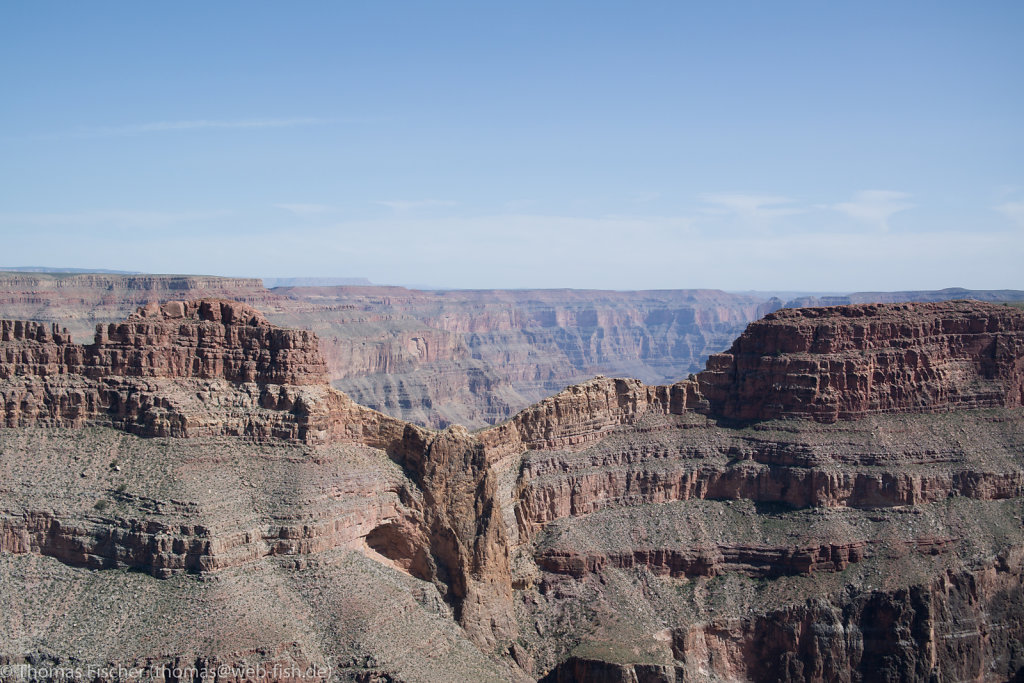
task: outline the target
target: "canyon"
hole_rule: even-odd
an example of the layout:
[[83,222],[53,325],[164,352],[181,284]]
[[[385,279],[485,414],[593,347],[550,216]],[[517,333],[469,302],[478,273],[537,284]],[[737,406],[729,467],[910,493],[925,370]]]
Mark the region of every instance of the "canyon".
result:
[[584,290],[425,291],[373,285],[322,286],[316,278],[271,281],[285,285],[266,290],[258,279],[199,276],[0,272],[0,317],[61,324],[78,341],[90,341],[97,325],[119,322],[141,305],[186,299],[226,298],[246,303],[261,311],[273,324],[310,330],[317,334],[331,384],[359,403],[407,421],[438,429],[457,423],[473,429],[497,423],[552,394],[599,374],[635,378],[650,384],[672,383],[702,369],[708,356],[724,350],[749,323],[783,306],[974,299],[1008,302],[1024,300],[1024,292],[951,290],[795,297],[784,305],[785,294],[756,293],[732,294],[714,290],[678,290],[619,292]]
[[[0,595],[0,665],[131,667],[150,680],[167,680],[162,667],[228,667],[229,673],[257,664],[329,671],[331,680],[761,681],[1020,680],[1024,674],[1024,310],[980,301],[872,304],[767,311],[732,342],[707,351],[706,369],[669,384],[651,385],[637,379],[596,377],[563,389],[496,424],[473,432],[454,424],[439,431],[365,407],[332,386],[331,345],[313,331],[276,326],[273,299],[252,303],[208,298],[143,303],[123,321],[101,324],[88,344],[63,327],[21,319],[0,322],[0,585],[14,588]],[[451,322],[460,336],[473,334],[465,322]]]
[[424,291],[382,286],[284,286],[264,290],[259,280],[202,276],[175,276],[19,273],[0,274],[0,317],[61,324],[80,342],[91,338],[96,325],[117,322],[145,303],[219,296],[255,306],[274,324],[311,330],[318,335],[332,384],[362,404],[425,426],[442,427],[457,423],[472,429],[499,422],[546,396],[597,374],[631,376],[653,383],[674,381],[700,369],[707,355],[722,349],[751,321],[782,304],[769,298],[707,290],[619,292],[576,290],[461,291]]

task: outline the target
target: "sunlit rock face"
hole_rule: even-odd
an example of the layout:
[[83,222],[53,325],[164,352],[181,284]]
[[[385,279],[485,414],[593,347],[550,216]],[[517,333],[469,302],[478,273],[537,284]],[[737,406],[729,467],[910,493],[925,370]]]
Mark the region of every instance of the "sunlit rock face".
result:
[[701,369],[708,354],[724,350],[746,324],[782,304],[776,300],[711,290],[677,290],[622,292],[586,290],[421,291],[384,286],[284,287],[268,290],[257,279],[159,275],[0,273],[0,318],[56,323],[68,329],[75,341],[91,341],[96,324],[118,323],[139,307],[154,302],[223,298],[244,302],[262,312],[273,324],[316,332],[332,384],[362,404],[406,420],[436,428],[458,423],[473,429],[503,421],[524,408],[569,385],[599,375],[636,377],[648,383],[673,382]]
[[879,413],[949,410],[959,408],[1020,406],[1024,395],[1024,372],[1021,362],[1024,338],[1020,310],[1006,306],[957,301],[941,303],[875,304],[815,309],[782,309],[750,325],[726,353],[712,355],[701,378],[701,390],[718,416],[742,419],[767,419],[786,416],[831,421]]
[[570,387],[483,431],[427,429],[360,406],[328,384],[330,371],[315,333],[274,327],[256,308],[219,298],[146,305],[123,322],[101,325],[92,344],[76,344],[62,328],[21,321],[0,322],[0,584],[16,588],[0,595],[0,663],[125,666],[165,681],[162,666],[261,666],[266,673],[299,666],[334,680],[749,680],[758,681],[1007,680],[1024,675],[1024,415],[1021,409],[1024,312],[976,302],[783,310],[751,325],[726,354],[711,357],[706,371],[668,386],[603,376]]

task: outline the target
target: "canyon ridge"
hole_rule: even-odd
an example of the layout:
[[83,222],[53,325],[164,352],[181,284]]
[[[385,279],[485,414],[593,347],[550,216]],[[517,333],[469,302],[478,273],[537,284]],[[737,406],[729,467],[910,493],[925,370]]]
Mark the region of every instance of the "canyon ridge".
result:
[[78,341],[91,341],[96,325],[118,322],[146,303],[217,297],[244,302],[261,311],[274,324],[316,332],[331,384],[362,405],[435,429],[458,423],[472,429],[504,421],[530,405],[571,385],[598,375],[632,377],[650,384],[673,383],[703,369],[708,356],[726,349],[749,323],[785,305],[789,307],[966,299],[1006,302],[1024,301],[1024,291],[975,291],[959,289],[804,296],[755,292],[736,294],[713,290],[668,290],[625,292],[590,290],[485,290],[429,291],[371,285],[321,286],[315,278],[283,280],[279,286],[267,290],[260,279],[139,274],[0,272],[0,317],[60,324]]
[[[733,342],[708,351],[704,370],[664,385],[602,376],[575,384],[481,430],[427,427],[362,406],[330,384],[339,365],[315,331],[276,326],[262,307],[215,296],[143,302],[122,321],[100,323],[89,342],[71,328],[29,319],[0,322],[0,584],[0,662],[6,666],[125,667],[162,681],[168,668],[220,670],[224,680],[252,680],[245,667],[321,672],[321,680],[772,681],[1020,680],[1024,675],[1024,311],[1004,304],[969,301],[858,304],[774,310],[750,323]],[[82,296],[80,320],[119,304]],[[464,342],[475,334],[465,321],[452,324]],[[344,306],[327,294],[316,306]],[[253,284],[252,301],[268,295]]]

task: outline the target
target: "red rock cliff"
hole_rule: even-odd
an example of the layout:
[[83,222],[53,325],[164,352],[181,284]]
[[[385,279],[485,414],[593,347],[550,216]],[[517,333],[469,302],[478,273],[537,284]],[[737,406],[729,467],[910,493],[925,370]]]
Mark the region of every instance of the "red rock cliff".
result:
[[327,383],[327,368],[319,352],[317,336],[307,331],[279,328],[271,325],[260,312],[245,305],[225,300],[199,300],[186,302],[170,302],[163,305],[151,304],[141,308],[125,322],[98,327],[96,341],[89,349],[87,367],[83,373],[95,377],[113,375],[178,378],[222,378],[229,381],[300,385]]
[[96,341],[90,345],[75,344],[68,333],[54,325],[22,321],[0,320],[0,378],[27,376],[81,375],[94,379],[117,376],[134,377],[223,379],[233,382],[303,385],[326,383],[326,367],[318,349],[316,336],[306,331],[273,327],[258,311],[243,304],[224,300],[199,300],[145,306],[122,323],[97,326]]
[[[306,567],[307,555],[365,545],[394,566],[434,585],[452,615],[481,649],[505,653],[533,674],[559,667],[551,681],[595,676],[587,660],[556,649],[623,620],[652,618],[651,624],[609,631],[609,643],[630,643],[647,633],[663,664],[605,663],[601,667],[630,667],[633,679],[657,665],[667,681],[708,670],[743,678],[763,660],[812,665],[838,681],[863,651],[869,673],[877,668],[869,656],[888,642],[909,643],[926,653],[960,621],[917,619],[892,619],[893,629],[845,639],[877,623],[889,608],[911,615],[905,600],[875,597],[867,572],[895,557],[933,577],[945,562],[979,556],[975,546],[956,547],[957,539],[976,541],[979,511],[1008,524],[990,535],[1017,539],[1023,483],[1019,410],[995,416],[874,416],[833,426],[794,422],[791,429],[733,429],[725,418],[811,417],[825,422],[877,413],[1021,405],[1024,314],[968,301],[941,305],[851,307],[782,312],[756,324],[700,376],[669,386],[647,386],[636,380],[598,378],[559,393],[498,426],[473,435],[459,426],[435,433],[361,407],[327,385],[314,334],[277,329],[245,305],[206,299],[146,307],[123,323],[101,328],[93,345],[75,345],[64,331],[30,322],[0,324],[0,398],[6,427],[107,424],[148,436],[250,436],[337,447],[294,449],[288,457],[242,454],[236,462],[208,452],[210,472],[251,465],[258,472],[279,461],[281,487],[273,506],[235,504],[236,520],[226,527],[218,498],[198,474],[195,500],[164,500],[168,489],[117,487],[124,474],[173,455],[109,456],[98,448],[70,473],[63,457],[53,457],[64,476],[56,490],[83,490],[84,507],[54,513],[48,500],[32,497],[36,470],[23,469],[0,514],[0,552],[46,555],[77,566],[138,568],[162,577],[185,570],[206,573],[278,559]],[[720,644],[718,623],[684,615],[716,589],[703,579],[735,575],[771,581],[783,576],[805,596],[834,576],[836,589],[821,610],[756,613],[757,601],[724,607],[745,619]],[[951,605],[971,620],[970,633],[1006,632],[985,657],[995,662],[1019,640],[1019,623],[995,611],[1019,614],[1020,565],[1002,557],[964,577],[1006,573],[981,599],[935,600],[935,611]],[[850,621],[822,640],[836,656],[817,658],[782,638],[830,616]],[[3,463],[33,461],[39,450],[31,432]],[[719,653],[731,643],[756,655],[727,657]],[[299,470],[313,483],[307,490],[291,487]],[[902,632],[907,621],[924,625],[912,639]],[[962,657],[949,657],[943,671],[960,671]],[[694,580],[693,592],[660,580]],[[322,613],[330,624],[346,611],[335,607]],[[1024,541],[997,541],[991,548],[1024,547]],[[769,668],[771,680],[786,680],[786,670]],[[1017,663],[1003,662],[999,671],[1024,671]],[[652,587],[650,602],[631,586]],[[360,454],[351,443],[385,451]],[[643,582],[620,581],[634,569]],[[863,601],[881,600],[880,612]]]
[[[327,373],[315,333],[273,327],[258,310],[219,298],[144,306],[122,323],[99,327],[93,345],[76,345],[65,330],[32,322],[3,321],[0,327],[0,427],[78,427],[90,423],[117,427],[138,435],[182,437],[243,436],[257,440],[278,439],[305,444],[358,444],[381,449],[408,469],[430,505],[398,532],[393,519],[380,527],[372,543],[403,561],[421,558],[415,568],[420,579],[436,580],[459,622],[476,641],[489,644],[511,637],[511,592],[504,526],[493,512],[496,485],[486,463],[482,445],[460,426],[437,434],[358,405],[327,384]],[[187,530],[174,546],[189,551],[152,552],[153,539],[126,532],[104,544],[93,529],[81,525],[64,531],[58,522],[35,509],[10,522],[0,521],[0,548],[24,553],[32,546],[74,564],[118,563],[148,569],[160,577],[181,569],[212,571],[252,560],[258,550],[239,548],[237,556],[223,551],[244,546],[229,538],[205,544]],[[368,534],[346,531],[340,521],[334,530],[301,531],[317,536],[310,549],[355,542]],[[416,546],[398,556],[396,545]],[[279,545],[275,540],[266,547],[273,554]],[[286,543],[281,552],[299,552]]]
[[712,415],[745,420],[798,417],[829,421],[886,412],[930,412],[969,407],[1020,406],[1024,395],[1024,312],[1007,306],[970,301],[936,303],[879,304],[779,310],[750,325],[726,353],[711,355],[706,370],[698,375],[699,392],[709,401]]
[[520,412],[509,421],[480,434],[492,461],[522,450],[576,449],[598,440],[617,427],[635,425],[647,415],[696,413],[715,418],[754,420],[803,417],[826,423],[873,414],[907,412],[939,412],[959,408],[1020,406],[1024,400],[1024,312],[1002,305],[968,301],[935,303],[842,306],[828,308],[779,310],[750,325],[726,353],[711,355],[705,371],[669,386],[651,386],[634,379],[599,377],[568,388]]
[[[317,412],[302,388],[309,387],[328,393],[325,367],[315,335],[307,331],[282,329],[269,324],[260,313],[245,305],[224,300],[210,299],[145,306],[123,323],[98,327],[94,344],[74,344],[66,330],[44,324],[20,321],[0,321],[0,396],[4,426],[12,427],[33,425],[78,426],[100,417],[132,432],[146,435],[245,434],[253,436],[273,436],[306,441],[327,429],[310,415]],[[340,395],[322,400],[321,413],[344,401]],[[193,386],[160,384],[178,381],[200,382]],[[214,400],[222,392],[233,393],[231,400]]]

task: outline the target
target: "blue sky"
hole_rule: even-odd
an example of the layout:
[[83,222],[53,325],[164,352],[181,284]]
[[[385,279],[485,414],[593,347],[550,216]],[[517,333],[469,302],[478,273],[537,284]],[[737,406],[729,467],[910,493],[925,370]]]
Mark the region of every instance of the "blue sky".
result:
[[1,265],[38,265],[255,276],[363,276],[380,283],[453,287],[708,288],[833,291],[947,287],[1024,288],[1024,4],[1017,2],[589,2],[7,3],[0,10],[0,217]]

